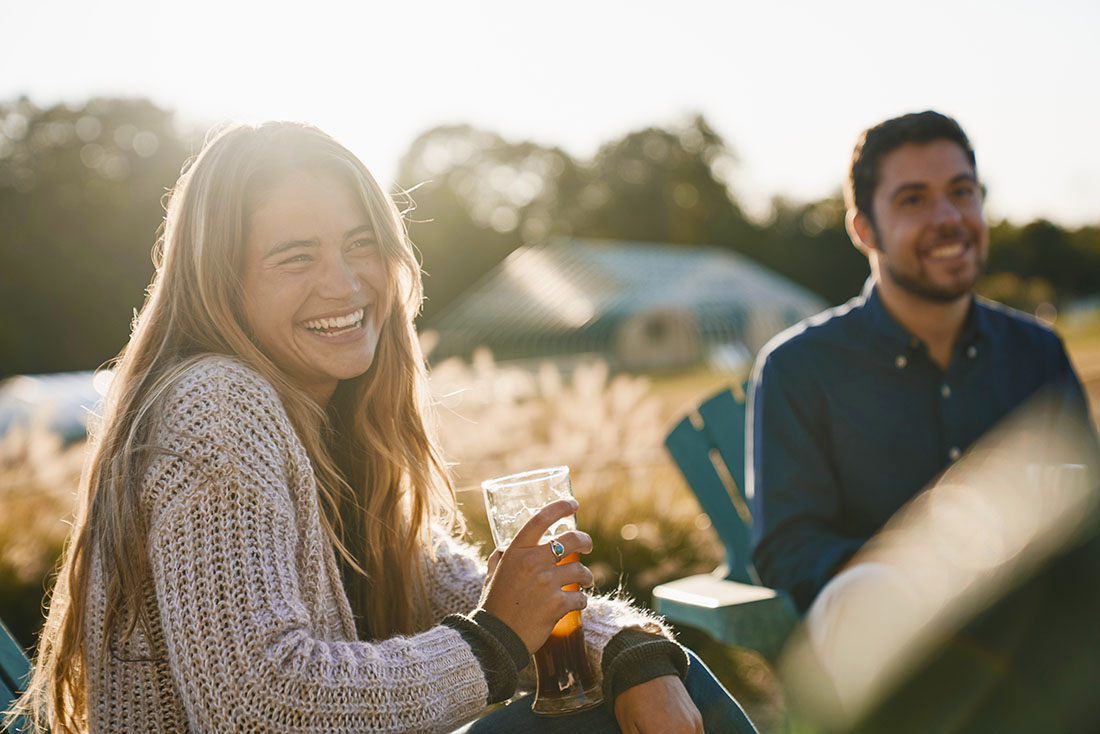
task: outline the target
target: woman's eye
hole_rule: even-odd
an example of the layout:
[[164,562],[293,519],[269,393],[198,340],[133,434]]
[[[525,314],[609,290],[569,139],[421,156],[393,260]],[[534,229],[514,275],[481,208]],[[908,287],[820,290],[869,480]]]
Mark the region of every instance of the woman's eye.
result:
[[278,264],[283,265],[309,262],[311,258],[306,254],[298,254],[285,259]]

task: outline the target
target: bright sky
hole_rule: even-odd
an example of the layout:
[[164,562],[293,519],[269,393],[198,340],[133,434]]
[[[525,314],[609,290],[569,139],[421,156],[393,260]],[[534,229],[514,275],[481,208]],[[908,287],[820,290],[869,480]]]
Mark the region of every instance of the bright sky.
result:
[[701,111],[741,158],[734,182],[743,205],[760,214],[776,193],[799,200],[823,197],[839,188],[855,138],[863,128],[902,112],[933,108],[955,116],[971,136],[989,192],[989,214],[1022,222],[1042,215],[1068,226],[1100,222],[1100,42],[1100,3],[1092,0],[930,0],[897,4],[880,0],[668,1],[620,0],[381,2],[191,0],[168,3],[147,0],[61,1],[0,0],[0,100],[27,94],[39,105],[103,95],[146,96],[200,126],[226,119],[294,118],[314,122],[348,144],[382,180],[389,180],[412,138],[436,124],[466,122],[500,132],[509,139],[530,139],[588,157],[604,142],[644,126],[669,124]]

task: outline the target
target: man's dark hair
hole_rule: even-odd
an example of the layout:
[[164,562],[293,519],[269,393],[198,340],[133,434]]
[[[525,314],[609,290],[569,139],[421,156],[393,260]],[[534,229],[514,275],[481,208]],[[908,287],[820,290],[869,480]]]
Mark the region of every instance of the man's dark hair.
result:
[[965,133],[954,119],[930,110],[917,113],[912,113],[888,120],[868,129],[861,134],[853,152],[849,174],[845,189],[845,198],[849,208],[853,207],[873,221],[872,202],[874,191],[880,179],[880,164],[883,157],[894,150],[908,143],[921,144],[943,139],[958,144],[976,170],[975,154]]

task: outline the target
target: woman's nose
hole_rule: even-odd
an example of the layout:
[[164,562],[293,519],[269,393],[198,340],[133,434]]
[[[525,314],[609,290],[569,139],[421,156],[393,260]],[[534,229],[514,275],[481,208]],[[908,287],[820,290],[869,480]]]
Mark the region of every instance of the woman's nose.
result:
[[360,279],[355,271],[341,255],[323,259],[323,267],[319,269],[319,281],[317,285],[318,294],[326,298],[335,299],[346,298],[353,295],[359,291],[361,287]]

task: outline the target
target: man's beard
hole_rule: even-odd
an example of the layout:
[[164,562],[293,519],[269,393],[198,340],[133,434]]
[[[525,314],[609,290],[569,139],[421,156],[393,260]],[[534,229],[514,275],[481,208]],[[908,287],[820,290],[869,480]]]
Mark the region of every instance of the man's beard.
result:
[[[913,296],[930,302],[943,304],[952,303],[972,292],[985,267],[986,259],[982,254],[982,249],[977,250],[977,264],[975,276],[967,282],[953,285],[937,285],[919,272],[915,277],[893,268],[890,258],[885,257],[885,250],[879,249],[883,256],[879,260],[880,267],[883,267],[890,278],[900,289]],[[960,227],[940,234],[940,241],[948,240],[969,239],[967,232]],[[876,237],[881,243],[881,236],[872,222]],[[968,246],[978,248],[977,244],[973,242]]]
[[983,268],[984,263],[979,264],[978,273],[967,283],[962,283],[950,286],[941,286],[922,278],[915,278],[894,269],[888,259],[884,258],[880,261],[890,278],[898,287],[913,296],[936,303],[951,303],[971,293]]

